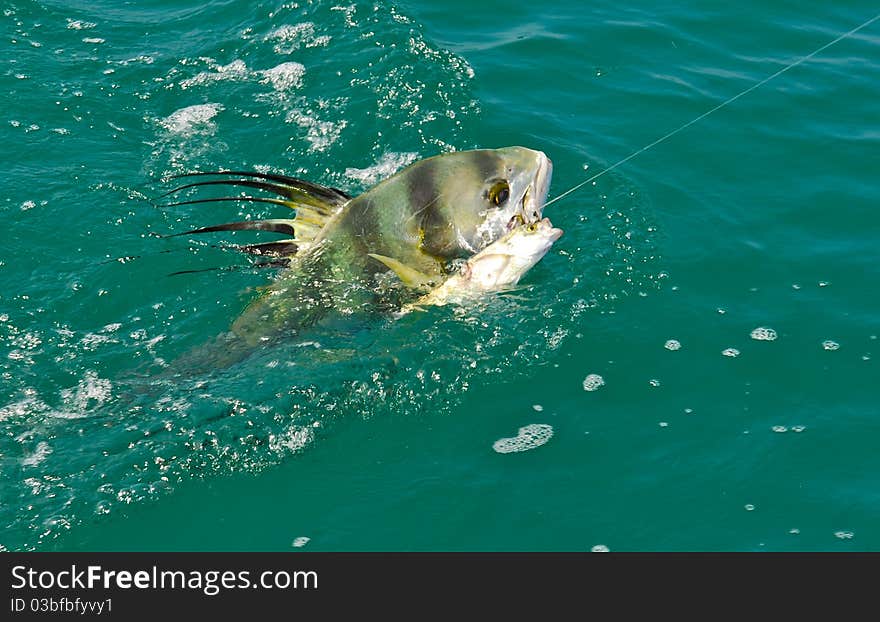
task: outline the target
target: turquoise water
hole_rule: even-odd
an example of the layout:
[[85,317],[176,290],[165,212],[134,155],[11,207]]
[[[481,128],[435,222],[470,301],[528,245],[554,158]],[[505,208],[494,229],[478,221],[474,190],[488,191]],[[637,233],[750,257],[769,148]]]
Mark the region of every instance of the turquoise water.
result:
[[[311,550],[591,550],[880,550],[878,303],[880,25],[869,27],[546,209],[565,234],[511,296],[490,297],[475,308],[434,310],[395,321],[372,317],[266,347],[242,364],[174,382],[159,374],[168,362],[222,332],[274,273],[206,240],[159,237],[198,226],[277,213],[265,205],[153,207],[170,173],[228,167],[284,172],[357,193],[418,158],[456,149],[520,144],[545,151],[554,161],[553,197],[874,15],[868,1],[833,7],[776,1],[740,5],[636,2],[462,3],[206,2],[3,2],[2,57],[3,251],[0,257],[0,503],[1,545],[7,549],[286,550]],[[529,424],[552,425],[552,439],[529,452],[498,454],[492,444]],[[590,373],[605,379],[594,392],[583,387]],[[777,339],[754,339],[755,328],[773,329]]]

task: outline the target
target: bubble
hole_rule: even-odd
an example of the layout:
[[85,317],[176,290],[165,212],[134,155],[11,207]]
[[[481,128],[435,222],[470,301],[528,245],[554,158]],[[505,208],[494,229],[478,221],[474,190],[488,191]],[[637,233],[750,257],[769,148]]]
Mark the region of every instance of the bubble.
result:
[[684,411],[685,414],[691,414],[694,412],[693,409],[689,408],[685,408]]
[[608,546],[601,544],[596,544],[598,545],[594,545],[591,549],[591,552],[596,553],[605,553],[610,552],[610,550]]
[[739,356],[740,353],[737,349],[733,348],[726,348],[726,349],[722,351],[722,355],[729,357],[735,357]]
[[552,426],[545,424],[530,424],[518,429],[517,437],[499,439],[493,443],[493,450],[501,454],[526,451],[543,445],[547,443],[553,435],[553,430]]
[[544,409],[544,407],[542,405],[538,404],[534,404],[532,407],[534,411],[538,412],[542,412]]
[[659,387],[661,384],[659,380],[655,379],[651,379],[649,382],[649,384],[653,387]]
[[662,427],[668,427],[668,422],[659,422],[659,426]]
[[773,432],[779,433],[783,433],[787,432],[787,428],[785,426],[777,425],[771,428]]
[[797,528],[793,528],[789,530],[789,533],[795,535],[800,534],[800,530]]
[[791,430],[796,433],[798,433],[803,432],[806,428],[806,426],[800,425],[794,425],[796,426],[792,426]]
[[667,350],[674,351],[678,351],[681,347],[681,343],[677,340],[671,339],[667,340],[664,346]]
[[747,511],[753,511],[755,510],[755,506],[752,504],[745,504],[744,509]]
[[822,346],[825,350],[832,351],[838,350],[840,347],[839,343],[832,340],[826,340],[822,342]]
[[310,537],[301,536],[294,539],[291,546],[298,548],[304,547],[310,540]]
[[596,390],[605,384],[605,382],[602,376],[597,374],[590,374],[586,376],[583,382],[583,387],[585,391],[594,391]]
[[717,313],[722,315],[726,314],[726,310],[723,308],[719,308],[721,307],[717,308]]
[[849,531],[838,531],[833,535],[839,539],[851,539],[854,537],[854,533]]
[[751,331],[750,335],[752,339],[762,341],[773,341],[777,339],[777,334],[775,330],[771,328],[763,327],[758,327]]

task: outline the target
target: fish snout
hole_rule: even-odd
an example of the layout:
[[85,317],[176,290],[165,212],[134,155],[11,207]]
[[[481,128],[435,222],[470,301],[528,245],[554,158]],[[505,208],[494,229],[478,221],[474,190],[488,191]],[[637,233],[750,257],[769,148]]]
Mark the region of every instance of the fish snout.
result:
[[549,190],[553,167],[552,162],[543,152],[537,151],[537,164],[535,174],[523,197],[522,214],[523,221],[528,224],[538,223],[542,219],[544,206]]
[[545,217],[540,221],[539,226],[543,229],[548,229],[546,235],[550,242],[552,243],[559,239],[563,235],[564,231],[559,228],[553,227],[552,223],[549,218]]

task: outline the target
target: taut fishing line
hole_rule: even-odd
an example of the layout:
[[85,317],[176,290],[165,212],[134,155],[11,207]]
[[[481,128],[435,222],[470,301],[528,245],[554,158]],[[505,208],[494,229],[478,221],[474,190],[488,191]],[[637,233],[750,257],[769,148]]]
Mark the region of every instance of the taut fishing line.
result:
[[776,78],[790,69],[799,65],[848,37],[869,26],[880,18],[880,13],[849,31],[839,36],[808,54],[788,64],[781,69],[756,83],[686,123],[664,135],[582,182],[556,197],[545,203],[545,207],[561,199],[603,175],[613,170],[646,151],[654,147],[745,95]]

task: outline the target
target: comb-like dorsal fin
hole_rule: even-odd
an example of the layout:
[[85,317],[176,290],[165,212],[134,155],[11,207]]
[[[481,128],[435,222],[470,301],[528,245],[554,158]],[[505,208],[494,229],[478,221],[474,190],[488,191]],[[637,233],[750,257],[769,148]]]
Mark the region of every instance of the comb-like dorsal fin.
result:
[[[198,228],[175,235],[194,234],[222,231],[255,230],[270,231],[294,236],[296,240],[295,248],[299,248],[315,239],[320,231],[351,197],[341,190],[324,186],[293,177],[248,171],[222,170],[216,171],[187,173],[171,176],[172,179],[209,176],[233,176],[233,178],[198,181],[173,188],[159,197],[168,197],[184,190],[199,187],[222,186],[245,187],[275,193],[279,198],[258,196],[231,196],[188,200],[170,203],[160,207],[167,207],[225,201],[252,201],[286,206],[296,211],[295,219],[271,219],[228,223]],[[264,245],[251,245],[248,247],[259,248]]]
[[174,188],[161,196],[166,196],[181,190],[198,186],[225,185],[253,187],[269,191],[285,197],[294,202],[304,203],[320,209],[326,208],[329,214],[349,200],[351,196],[341,190],[317,184],[298,178],[247,171],[215,171],[211,172],[193,172],[173,176],[172,179],[188,177],[228,175],[261,179],[271,183],[266,183],[249,180],[234,179],[201,181]]
[[288,258],[296,254],[298,247],[297,241],[293,239],[284,240],[266,243],[235,246],[231,247],[249,254],[264,256],[263,255]]
[[179,233],[173,234],[167,237],[175,237],[183,235],[196,234],[224,231],[237,231],[248,230],[267,231],[291,236],[295,234],[296,224],[294,220],[284,219],[267,219],[263,220],[241,221],[199,228]]

